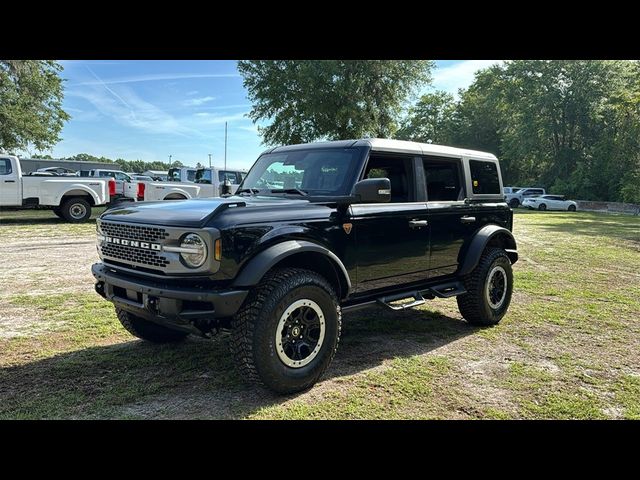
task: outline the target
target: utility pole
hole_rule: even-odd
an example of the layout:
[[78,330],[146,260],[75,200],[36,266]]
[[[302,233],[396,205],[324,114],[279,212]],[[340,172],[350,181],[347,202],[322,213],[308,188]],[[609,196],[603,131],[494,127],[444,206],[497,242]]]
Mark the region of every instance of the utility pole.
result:
[[169,163],[170,167],[171,165],[172,161],[171,163],[172,156],[170,153],[169,158]]
[[210,170],[212,166],[211,160],[212,158],[212,154],[210,153],[208,154],[209,160],[209,166]]
[[224,159],[224,164],[225,172],[227,169],[227,122],[225,122],[225,140]]

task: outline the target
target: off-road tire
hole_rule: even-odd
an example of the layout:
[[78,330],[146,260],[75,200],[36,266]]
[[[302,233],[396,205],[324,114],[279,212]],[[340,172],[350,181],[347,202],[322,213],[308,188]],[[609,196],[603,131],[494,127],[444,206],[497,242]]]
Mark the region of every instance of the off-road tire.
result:
[[[341,314],[335,290],[324,277],[312,271],[295,268],[281,268],[267,273],[260,283],[250,293],[244,304],[231,321],[232,330],[230,340],[230,348],[241,374],[250,381],[260,383],[279,394],[288,394],[305,390],[314,385],[328,368],[336,352],[341,332]],[[306,365],[296,368],[285,365],[279,357],[275,338],[281,316],[296,300],[311,299],[321,308],[325,324],[325,332],[320,349],[314,358]]]
[[576,207],[575,205],[571,205],[568,207],[568,211],[570,212],[574,212],[576,211]]
[[[513,286],[513,274],[510,260],[506,253],[503,249],[490,247],[485,250],[476,268],[468,275],[463,278],[464,283],[467,293],[458,296],[457,301],[460,313],[467,322],[473,325],[487,326],[498,324],[507,311],[510,303]],[[507,278],[506,295],[499,308],[493,310],[485,295],[485,288],[488,276],[497,264],[504,269]]]
[[62,219],[64,219],[64,217],[60,208],[61,207],[54,207],[52,210],[54,214],[58,217]]
[[510,200],[509,205],[512,209],[518,208],[520,206],[520,202],[518,199],[514,198]]
[[119,320],[125,329],[133,335],[141,339],[154,343],[169,343],[178,342],[184,340],[188,334],[184,332],[173,330],[144,319],[122,309],[116,308],[116,313]]
[[[71,223],[81,223],[87,221],[91,216],[91,207],[90,203],[82,198],[77,197],[71,198],[65,201],[60,208],[61,208],[61,214],[65,220]],[[84,213],[81,217],[73,214],[75,208],[84,209]]]
[[546,211],[547,207],[546,204],[542,203],[538,206],[538,210],[542,211]]

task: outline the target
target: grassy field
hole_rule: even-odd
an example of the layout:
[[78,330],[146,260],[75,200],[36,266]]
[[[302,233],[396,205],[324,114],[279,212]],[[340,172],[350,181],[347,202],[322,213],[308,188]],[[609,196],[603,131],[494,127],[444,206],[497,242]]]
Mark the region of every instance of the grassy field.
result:
[[89,267],[97,258],[93,244],[94,224],[67,225],[48,212],[0,212],[0,372],[0,418],[252,418],[275,419],[330,418],[340,419],[399,418],[553,418],[640,418],[640,218],[590,213],[529,212],[518,210],[514,230],[522,259],[514,266],[515,286],[511,309],[499,326],[486,329],[471,327],[461,319],[454,300],[435,300],[423,308],[401,313],[373,309],[344,317],[344,334],[335,360],[322,382],[303,394],[283,398],[244,383],[236,374],[223,336],[210,341],[194,338],[176,346],[153,346],[133,338],[119,326],[110,304],[94,294]]

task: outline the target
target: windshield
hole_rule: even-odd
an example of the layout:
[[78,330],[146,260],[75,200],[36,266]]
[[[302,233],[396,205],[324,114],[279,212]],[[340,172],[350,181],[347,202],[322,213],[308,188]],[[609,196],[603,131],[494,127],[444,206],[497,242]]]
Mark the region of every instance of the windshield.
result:
[[240,189],[258,189],[261,194],[268,193],[277,193],[281,190],[293,190],[297,189],[309,195],[330,196],[348,195],[355,178],[358,165],[362,153],[360,149],[340,149],[334,148],[323,150],[306,150],[266,154],[260,157],[245,178]]

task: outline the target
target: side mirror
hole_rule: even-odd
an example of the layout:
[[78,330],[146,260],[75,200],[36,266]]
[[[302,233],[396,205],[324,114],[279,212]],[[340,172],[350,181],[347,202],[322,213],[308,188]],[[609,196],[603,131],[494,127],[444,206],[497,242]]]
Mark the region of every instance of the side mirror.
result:
[[391,184],[389,178],[372,178],[362,180],[356,183],[354,191],[354,194],[360,203],[383,203],[391,201]]

